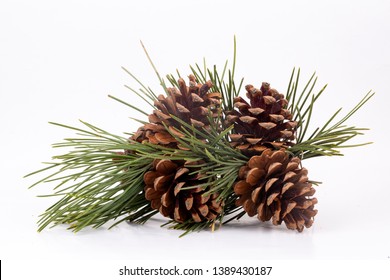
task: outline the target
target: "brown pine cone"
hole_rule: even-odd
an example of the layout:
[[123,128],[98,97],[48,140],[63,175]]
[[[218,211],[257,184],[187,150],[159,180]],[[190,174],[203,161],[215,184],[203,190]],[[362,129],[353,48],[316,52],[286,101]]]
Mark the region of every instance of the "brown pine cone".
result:
[[232,146],[240,150],[247,156],[258,155],[268,148],[277,149],[282,147],[287,148],[293,145],[297,126],[297,122],[293,121],[290,111],[286,109],[288,102],[277,90],[270,88],[270,84],[264,82],[261,88],[257,89],[250,85],[246,85],[247,96],[250,100],[250,104],[240,97],[235,98],[234,105],[237,109],[232,111],[226,112],[226,126],[234,125],[235,134],[230,134]]
[[190,166],[200,163],[165,160],[154,160],[153,165],[153,169],[144,174],[145,190],[145,196],[147,200],[151,201],[151,208],[158,209],[161,214],[174,220],[181,223],[188,221],[191,219],[195,222],[199,222],[207,220],[214,220],[222,213],[223,207],[221,201],[217,201],[218,194],[208,195],[204,195],[209,189],[196,186],[203,183],[201,174],[192,174],[197,169]]
[[212,117],[216,118],[220,113],[221,93],[210,93],[209,91],[212,87],[211,81],[201,84],[197,82],[194,75],[189,75],[189,87],[181,77],[178,81],[179,89],[175,88],[168,88],[168,96],[159,95],[157,100],[153,103],[157,109],[149,116],[149,123],[139,128],[137,132],[130,139],[140,142],[147,141],[153,144],[163,145],[169,147],[176,148],[178,143],[175,139],[165,128],[164,124],[169,128],[170,132],[178,136],[182,136],[178,130],[182,125],[171,117],[171,114],[185,122],[198,128],[203,128],[207,129],[210,125],[208,117],[211,111]]
[[288,229],[295,229],[300,232],[306,227],[310,227],[313,222],[313,217],[317,214],[317,210],[314,210],[314,206],[317,202],[317,198],[310,198],[314,195],[315,191],[307,176],[308,173],[306,168],[300,168],[300,159],[296,157],[290,158],[284,149],[274,151],[267,149],[259,156],[255,156],[251,157],[247,164],[240,169],[239,174],[239,179],[234,186],[234,191],[239,197],[235,205],[242,206],[249,216],[253,216],[257,214],[258,219],[262,221],[268,221],[272,218],[273,225],[279,225],[284,221]]

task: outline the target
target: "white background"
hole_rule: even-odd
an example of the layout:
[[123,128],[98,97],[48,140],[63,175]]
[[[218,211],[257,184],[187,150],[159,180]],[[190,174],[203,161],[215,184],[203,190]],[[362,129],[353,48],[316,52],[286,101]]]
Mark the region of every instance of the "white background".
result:
[[[1,131],[0,258],[4,260],[37,259],[97,259],[253,259],[357,259],[390,260],[390,228],[389,207],[390,185],[388,177],[389,141],[388,117],[390,101],[390,2],[377,0],[363,1],[68,1],[8,1],[0,0],[0,117]],[[369,89],[378,93],[348,124],[372,128],[356,142],[374,141],[373,145],[345,151],[346,157],[311,159],[305,162],[311,179],[323,182],[316,193],[318,214],[313,227],[301,233],[247,219],[224,227],[213,233],[206,231],[178,239],[180,232],[158,227],[162,221],[158,217],[143,226],[122,224],[109,231],[104,227],[97,230],[85,230],[76,235],[60,226],[37,234],[36,219],[53,201],[35,195],[50,193],[53,186],[48,184],[28,190],[28,186],[37,178],[22,179],[23,175],[42,167],[41,163],[58,153],[49,146],[74,133],[49,125],[48,120],[73,125],[81,119],[116,133],[136,131],[138,124],[127,118],[133,114],[128,108],[108,98],[108,93],[131,102],[138,102],[123,85],[137,86],[119,66],[125,66],[154,89],[158,89],[158,83],[138,41],[143,41],[162,75],[179,70],[183,73],[189,72],[188,66],[206,57],[210,65],[221,65],[233,55],[233,35],[237,35],[237,77],[245,76],[246,82],[259,86],[264,80],[282,92],[286,90],[292,67],[301,67],[303,82],[316,70],[319,77],[317,89],[326,83],[330,84],[315,111],[318,126],[340,107],[351,109]]]

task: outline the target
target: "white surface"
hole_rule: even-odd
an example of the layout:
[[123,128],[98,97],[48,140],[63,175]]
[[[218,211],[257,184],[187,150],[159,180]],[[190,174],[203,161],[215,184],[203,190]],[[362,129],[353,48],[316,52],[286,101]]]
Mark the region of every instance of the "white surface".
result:
[[[0,162],[2,179],[0,201],[0,259],[182,259],[386,259],[390,258],[390,235],[388,162],[389,158],[388,123],[390,84],[390,1],[326,1],[316,4],[312,1],[63,1],[4,1],[0,1],[0,113],[2,158]],[[22,179],[23,175],[42,166],[40,162],[49,160],[56,152],[49,145],[74,134],[46,124],[51,121],[75,125],[80,118],[116,133],[136,130],[137,124],[128,119],[130,110],[106,97],[108,93],[130,101],[131,94],[122,84],[135,85],[119,66],[125,66],[149,85],[156,89],[158,84],[138,41],[142,39],[161,73],[172,73],[178,68],[185,74],[188,65],[207,57],[210,64],[221,64],[232,56],[233,34],[237,34],[238,50],[237,77],[245,76],[246,82],[257,85],[266,80],[281,91],[285,92],[292,66],[302,67],[303,82],[315,69],[319,77],[319,85],[330,84],[316,112],[319,121],[324,120],[340,106],[350,109],[370,88],[378,94],[348,123],[372,129],[358,141],[375,141],[371,146],[349,150],[343,158],[324,158],[305,162],[310,178],[324,182],[317,191],[319,213],[312,228],[298,233],[248,219],[225,227],[215,233],[201,232],[179,239],[179,232],[159,227],[160,220],[152,220],[144,226],[123,224],[111,230],[86,230],[74,235],[60,226],[37,234],[35,223],[39,214],[54,201],[35,196],[50,193],[50,185],[27,189],[34,179]]]

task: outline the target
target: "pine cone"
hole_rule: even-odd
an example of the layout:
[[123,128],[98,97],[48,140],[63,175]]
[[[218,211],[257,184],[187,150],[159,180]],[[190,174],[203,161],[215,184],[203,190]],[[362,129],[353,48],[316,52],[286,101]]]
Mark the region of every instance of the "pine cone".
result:
[[266,83],[262,83],[261,89],[257,89],[250,85],[246,85],[247,96],[250,100],[250,104],[240,97],[234,98],[234,105],[238,110],[226,112],[226,126],[234,125],[235,134],[230,134],[232,146],[237,148],[243,152],[246,156],[258,155],[268,148],[272,149],[292,146],[297,126],[297,122],[293,121],[290,111],[286,109],[288,102],[277,90],[270,88],[270,84]]
[[239,174],[239,179],[234,186],[234,191],[239,197],[235,205],[242,206],[249,216],[253,216],[257,214],[258,219],[262,221],[268,221],[272,218],[273,225],[279,225],[284,221],[288,229],[296,229],[300,232],[306,227],[310,227],[317,212],[313,207],[317,202],[317,198],[309,198],[314,195],[315,191],[308,179],[307,174],[307,169],[299,167],[300,163],[300,159],[296,157],[290,158],[284,149],[274,151],[267,149],[259,156],[255,156],[251,157],[247,164],[240,169]]
[[151,207],[158,210],[163,216],[168,217],[178,222],[182,223],[191,219],[195,222],[199,222],[207,220],[214,220],[221,213],[223,209],[221,201],[217,201],[218,194],[208,195],[204,194],[210,189],[197,187],[201,182],[202,174],[192,174],[196,168],[190,166],[200,163],[165,160],[155,160],[153,163],[153,169],[144,174],[145,190],[145,196],[147,200],[151,201]]
[[208,93],[212,86],[211,80],[203,84],[197,83],[194,75],[189,75],[190,82],[188,87],[182,77],[178,81],[179,89],[175,88],[168,88],[168,96],[159,95],[157,100],[153,103],[157,109],[153,111],[153,114],[149,115],[149,123],[139,128],[137,132],[130,139],[140,142],[147,141],[153,144],[157,144],[175,148],[177,147],[177,142],[165,128],[164,124],[169,128],[170,132],[180,137],[182,136],[178,130],[182,125],[171,117],[170,113],[185,122],[198,128],[208,128],[210,124],[208,119],[210,110],[213,118],[215,118],[219,116],[221,93]]

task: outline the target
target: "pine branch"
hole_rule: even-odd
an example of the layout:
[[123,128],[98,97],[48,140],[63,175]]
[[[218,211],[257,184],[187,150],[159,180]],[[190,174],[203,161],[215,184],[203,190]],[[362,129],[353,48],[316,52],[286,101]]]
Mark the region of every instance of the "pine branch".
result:
[[339,156],[343,155],[340,150],[344,148],[361,146],[369,144],[371,142],[351,145],[343,145],[358,135],[362,135],[366,128],[362,128],[344,125],[368,100],[374,96],[375,92],[369,91],[355,107],[339,120],[336,119],[341,111],[341,108],[334,113],[322,126],[317,127],[311,135],[307,137],[307,132],[310,131],[312,116],[315,112],[314,108],[318,99],[326,89],[327,85],[322,88],[315,94],[313,90],[317,81],[317,77],[313,74],[308,81],[300,94],[298,94],[298,89],[300,70],[299,68],[296,76],[294,68],[293,70],[287,90],[286,98],[290,101],[288,107],[294,116],[294,120],[298,122],[298,126],[296,144],[288,150],[294,154],[304,159],[321,156]]
[[[201,172],[207,175],[203,187],[211,190],[207,193],[220,193],[220,200],[231,194],[231,188],[240,167],[245,162],[244,158],[240,153],[229,146],[224,137],[230,130],[219,133],[214,126],[210,131],[196,129],[192,126],[173,116],[183,127],[181,131],[185,136],[176,139],[191,147],[191,151],[172,149],[148,143],[129,142],[126,138],[117,136],[90,124],[83,122],[87,129],[78,128],[55,123],[51,123],[77,132],[78,137],[67,138],[62,142],[53,145],[54,148],[67,148],[73,149],[64,154],[55,156],[49,166],[27,175],[29,176],[53,170],[51,174],[36,182],[33,186],[42,183],[57,183],[54,194],[46,196],[58,196],[62,198],[43,213],[38,223],[40,232],[49,225],[68,224],[73,231],[78,231],[88,226],[99,227],[111,220],[118,220],[114,225],[126,221],[143,223],[158,212],[150,207],[150,202],[145,199],[144,192],[143,174],[150,169],[153,159],[188,160],[195,161],[201,159],[207,159],[207,164],[200,165]],[[185,225],[178,225],[173,227],[178,229],[195,230],[202,228],[200,224],[191,226],[189,222]],[[200,135],[208,140],[208,144],[200,140],[195,135]],[[133,151],[128,154],[117,153],[124,150]]]
[[[54,145],[54,148],[73,148],[68,153],[54,157],[54,162],[48,164],[49,166],[25,176],[35,175],[39,173],[55,170],[50,174],[37,182],[32,186],[46,182],[58,182],[53,195],[62,197],[58,202],[45,211],[38,222],[40,231],[51,224],[69,224],[71,230],[78,231],[87,226],[99,227],[109,221],[117,219],[127,214],[131,216],[124,218],[128,220],[145,221],[145,217],[149,218],[157,211],[147,208],[150,203],[145,198],[143,192],[144,185],[143,180],[143,175],[151,166],[153,158],[145,155],[165,154],[165,150],[157,150],[150,146],[140,144],[136,142],[130,143],[127,139],[109,133],[87,123],[82,122],[89,129],[82,129],[58,124],[54,124],[76,131],[80,137],[74,138],[68,138],[63,142]],[[117,154],[124,150],[133,151],[129,154]]]
[[[75,232],[87,227],[99,227],[111,220],[115,221],[111,227],[124,221],[128,221],[142,224],[160,211],[151,207],[151,202],[145,198],[143,177],[146,172],[151,170],[155,159],[197,163],[189,175],[202,174],[198,184],[186,186],[182,188],[203,188],[207,195],[218,194],[217,202],[222,201],[225,209],[213,220],[206,220],[196,223],[191,219],[181,223],[171,221],[166,224],[175,229],[184,230],[183,235],[210,227],[214,229],[216,224],[228,223],[245,215],[243,208],[236,205],[237,196],[233,190],[240,168],[250,160],[238,150],[231,147],[229,136],[235,126],[225,127],[226,112],[234,110],[234,100],[241,90],[243,79],[237,85],[235,81],[236,53],[236,40],[235,36],[232,69],[227,60],[220,72],[215,65],[209,69],[204,58],[202,67],[197,64],[189,67],[196,80],[203,84],[210,80],[213,85],[209,92],[219,92],[222,96],[222,107],[217,117],[209,111],[207,128],[198,128],[171,114],[175,128],[161,122],[178,144],[178,148],[170,148],[145,142],[139,143],[111,133],[88,123],[82,121],[83,129],[56,123],[51,124],[75,131],[77,136],[65,139],[61,142],[53,145],[54,148],[65,148],[70,151],[54,157],[52,162],[46,163],[47,166],[26,176],[42,174],[42,178],[30,187],[43,183],[50,183],[55,185],[53,193],[42,197],[53,196],[60,197],[59,201],[45,211],[38,222],[40,231],[49,226],[66,223]],[[318,99],[326,89],[326,85],[314,94],[317,78],[314,72],[299,94],[298,88],[300,83],[300,70],[293,69],[286,95],[289,102],[287,109],[293,114],[293,120],[298,123],[296,143],[288,149],[289,153],[304,159],[320,156],[342,155],[339,149],[369,144],[365,143],[351,145],[346,143],[367,129],[346,125],[346,122],[375,94],[371,91],[353,108],[344,116],[338,119],[341,109],[337,110],[324,125],[317,127],[311,135],[307,135],[312,126],[312,119]],[[155,103],[158,95],[127,70],[123,68],[141,88],[137,90],[125,86],[157,111]],[[165,81],[159,73],[142,42],[140,42],[165,94],[169,94]],[[147,112],[130,103],[109,95],[109,97],[129,107],[133,112],[137,111],[148,117]],[[165,77],[171,86],[178,88],[179,84],[175,75],[170,74]],[[177,69],[177,77],[182,77]],[[148,123],[137,119],[141,124]]]

